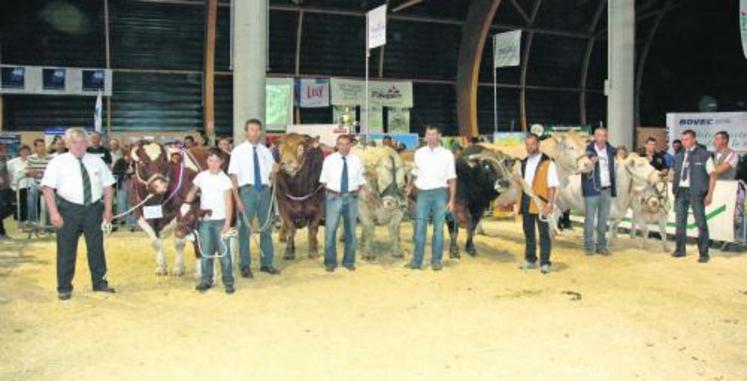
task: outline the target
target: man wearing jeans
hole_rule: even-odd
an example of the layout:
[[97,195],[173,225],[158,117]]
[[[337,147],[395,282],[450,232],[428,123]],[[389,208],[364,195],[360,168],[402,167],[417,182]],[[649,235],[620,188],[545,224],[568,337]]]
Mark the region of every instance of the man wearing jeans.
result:
[[[425,138],[426,146],[419,148],[415,153],[413,171],[414,185],[417,189],[416,202],[415,233],[415,245],[413,258],[405,267],[412,269],[420,269],[423,263],[427,225],[432,216],[433,226],[432,257],[431,264],[434,271],[442,270],[443,234],[443,226],[446,212],[454,210],[456,190],[456,176],[454,155],[440,145],[440,132],[436,127],[428,126],[425,132]],[[406,192],[409,197],[413,189],[412,183],[407,185]]]
[[232,179],[234,187],[239,190],[239,198],[236,202],[238,210],[243,213],[243,217],[239,214],[239,243],[241,276],[248,279],[253,277],[250,267],[251,261],[250,252],[251,224],[256,214],[260,229],[260,271],[273,275],[277,275],[281,272],[273,266],[274,253],[271,235],[272,225],[268,222],[271,202],[270,178],[275,162],[271,152],[260,140],[262,132],[260,120],[250,118],[245,125],[246,141],[232,150],[228,172]]
[[[582,191],[585,205],[584,244],[586,255],[600,254],[605,256],[610,254],[607,245],[607,227],[612,198],[616,197],[615,162],[616,149],[607,142],[607,129],[600,127],[595,130],[593,141],[587,146],[586,151],[593,165],[593,171],[582,174]],[[595,218],[596,220],[596,246],[594,240]]]
[[337,139],[337,152],[325,157],[319,181],[326,187],[325,210],[325,256],[324,263],[327,272],[333,272],[337,266],[336,233],[339,220],[342,219],[344,230],[344,253],[342,265],[350,271],[355,271],[355,255],[356,239],[355,235],[358,209],[358,192],[365,183],[362,165],[358,157],[349,154],[352,144],[350,136],[341,134]]
[[687,130],[682,133],[681,139],[684,149],[676,155],[674,169],[673,192],[675,196],[676,230],[675,238],[676,248],[672,255],[674,257],[685,257],[686,227],[689,207],[692,207],[694,217],[698,230],[698,248],[700,256],[698,262],[706,264],[709,260],[709,232],[705,212],[705,207],[711,205],[717,175],[714,171],[714,163],[708,151],[697,144],[695,131]]

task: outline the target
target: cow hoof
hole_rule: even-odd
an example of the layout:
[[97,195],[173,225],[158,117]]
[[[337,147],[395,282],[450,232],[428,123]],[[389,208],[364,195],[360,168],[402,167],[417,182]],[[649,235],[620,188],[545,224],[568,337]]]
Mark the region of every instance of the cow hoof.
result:
[[469,247],[465,249],[469,255],[473,257],[476,256],[477,252],[477,250],[473,247]]
[[366,254],[362,256],[363,259],[367,261],[374,261],[376,259],[375,255],[370,254]]
[[295,258],[295,254],[291,253],[286,253],[283,258],[285,260],[294,260]]
[[404,253],[400,252],[396,252],[392,254],[393,259],[394,258],[398,258],[399,259],[404,258]]
[[310,252],[308,256],[311,259],[315,259],[319,258],[319,256],[318,252]]
[[182,266],[181,268],[178,268],[172,272],[173,275],[177,277],[181,277],[185,274],[185,270]]
[[457,259],[461,258],[460,252],[457,250],[451,250],[449,256],[449,257],[453,259]]
[[158,267],[157,269],[156,267],[155,274],[158,276],[164,276],[168,275],[168,271],[166,267]]

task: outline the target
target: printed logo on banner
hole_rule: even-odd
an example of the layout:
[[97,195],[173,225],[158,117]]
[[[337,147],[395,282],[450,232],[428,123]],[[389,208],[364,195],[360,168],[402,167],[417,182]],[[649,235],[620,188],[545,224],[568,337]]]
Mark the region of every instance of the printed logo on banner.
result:
[[299,93],[299,105],[303,108],[322,108],[329,107],[329,80],[305,79],[301,79]]
[[673,140],[678,139],[683,131],[687,129],[693,129],[696,133],[698,142],[706,145],[709,149],[713,149],[713,139],[716,133],[723,130],[728,132],[730,136],[729,146],[734,150],[740,153],[747,153],[747,132],[744,128],[747,123],[747,112],[719,112],[715,113],[667,113],[667,126],[669,137],[669,144],[670,148]]

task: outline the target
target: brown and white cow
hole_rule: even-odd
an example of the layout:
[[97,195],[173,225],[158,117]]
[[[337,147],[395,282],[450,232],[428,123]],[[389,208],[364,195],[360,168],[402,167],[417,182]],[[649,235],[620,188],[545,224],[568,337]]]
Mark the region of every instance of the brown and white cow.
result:
[[295,258],[295,233],[297,229],[307,227],[309,236],[309,258],[319,257],[317,233],[324,211],[324,190],[319,181],[324,158],[322,150],[315,139],[307,135],[291,133],[282,137],[278,144],[280,163],[280,168],[275,175],[275,190],[277,202],[278,212],[282,220],[286,241],[286,247],[284,259],[291,260]]
[[392,256],[401,259],[404,255],[400,247],[399,233],[400,225],[408,206],[404,190],[406,183],[407,168],[398,153],[390,147],[384,146],[376,147],[355,147],[352,153],[360,158],[364,168],[364,174],[367,184],[359,191],[359,217],[362,228],[361,243],[363,259],[374,260],[376,256],[372,249],[372,245],[374,238],[375,226],[387,225],[392,246]]
[[[141,141],[134,144],[130,153],[134,172],[130,196],[132,205],[140,205],[133,212],[141,229],[148,235],[156,251],[156,275],[168,275],[168,268],[163,248],[163,238],[170,232],[174,230],[176,253],[172,275],[181,276],[185,273],[184,257],[185,237],[190,232],[183,228],[176,229],[182,206],[194,178],[205,165],[206,156],[199,147],[191,150],[171,150],[159,143],[150,141]],[[199,261],[196,267],[196,276],[200,276]],[[155,214],[146,213],[146,208],[154,212]],[[183,222],[180,226],[186,226]]]

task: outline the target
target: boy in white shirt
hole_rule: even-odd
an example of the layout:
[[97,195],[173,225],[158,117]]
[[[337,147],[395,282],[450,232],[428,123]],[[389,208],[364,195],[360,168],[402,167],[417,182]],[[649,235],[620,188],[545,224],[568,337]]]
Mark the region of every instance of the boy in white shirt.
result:
[[221,169],[223,162],[220,151],[216,148],[211,148],[208,152],[207,165],[208,169],[199,173],[193,180],[193,186],[185,200],[187,204],[193,202],[198,191],[200,191],[200,209],[210,211],[198,224],[199,244],[201,255],[202,278],[196,287],[197,291],[204,292],[211,288],[213,283],[213,270],[214,258],[219,257],[221,263],[222,277],[226,293],[231,294],[235,292],[229,239],[225,237],[230,230],[233,207],[232,198],[232,181]]

